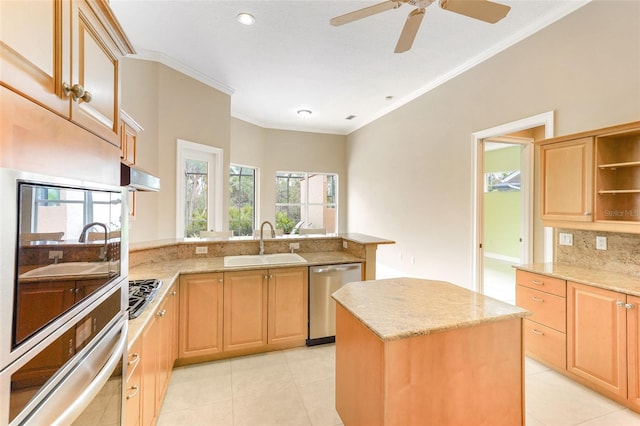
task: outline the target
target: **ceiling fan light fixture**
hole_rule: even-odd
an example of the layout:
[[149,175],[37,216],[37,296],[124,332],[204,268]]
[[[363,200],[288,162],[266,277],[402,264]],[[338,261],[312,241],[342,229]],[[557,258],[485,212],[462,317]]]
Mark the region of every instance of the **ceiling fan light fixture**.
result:
[[298,116],[302,117],[303,118],[307,118],[311,116],[312,115],[312,111],[307,109],[302,109],[297,111]]
[[254,16],[249,13],[239,13],[237,16],[237,21],[242,24],[245,25],[249,26],[254,24],[256,20]]

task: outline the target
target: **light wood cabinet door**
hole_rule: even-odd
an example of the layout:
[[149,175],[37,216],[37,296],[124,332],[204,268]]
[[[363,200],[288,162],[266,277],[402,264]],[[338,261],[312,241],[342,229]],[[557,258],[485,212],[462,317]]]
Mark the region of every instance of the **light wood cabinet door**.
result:
[[627,365],[626,322],[627,310],[624,306],[626,295],[611,291],[571,282],[567,282],[567,371],[588,380],[603,390],[624,398],[627,398]]
[[267,345],[267,331],[268,271],[264,270],[242,271],[224,273],[224,302],[223,347],[224,351],[258,348]]
[[587,137],[569,141],[541,145],[541,179],[542,201],[542,217],[546,220],[563,220],[587,222],[592,221],[593,198],[593,137]]
[[60,0],[43,0],[39,1],[0,1],[0,80],[1,84],[61,115],[69,117],[69,100],[62,92],[62,77],[68,75],[70,58],[69,45],[69,23],[68,2]]
[[141,337],[141,342],[142,349],[140,366],[142,375],[141,382],[141,415],[142,425],[147,426],[154,425],[156,421],[156,385],[158,365],[157,348],[158,350],[158,333],[159,327],[155,326],[157,317],[153,317],[147,325]]
[[157,329],[157,345],[156,349],[157,363],[157,371],[155,397],[156,399],[156,416],[159,415],[160,410],[168,385],[175,358],[175,351],[174,347],[178,347],[175,338],[175,321],[177,321],[177,312],[175,304],[177,292],[175,283],[168,291],[167,295],[160,305],[156,312],[156,318],[155,325]]
[[292,268],[270,270],[268,289],[269,294],[268,323],[268,343],[273,344],[298,341],[303,344],[307,336],[308,324],[308,267]]
[[98,17],[93,5],[80,0],[74,0],[72,4],[72,32],[74,36],[72,40],[72,72],[70,86],[78,85],[82,87],[85,95],[78,97],[71,93],[71,120],[116,146],[119,146],[119,54],[116,44]]
[[141,392],[142,368],[140,364],[141,360],[142,346],[142,342],[139,338],[133,344],[127,355],[127,370],[124,396],[125,410],[124,424],[128,426],[136,426],[140,425],[141,419]]
[[640,311],[640,298],[633,296],[627,296],[627,355],[628,377],[628,399],[629,403],[634,405],[636,408],[640,408]]
[[179,345],[179,359],[185,359],[218,353],[222,351],[223,333],[223,274],[203,274],[183,275],[180,279],[180,322]]

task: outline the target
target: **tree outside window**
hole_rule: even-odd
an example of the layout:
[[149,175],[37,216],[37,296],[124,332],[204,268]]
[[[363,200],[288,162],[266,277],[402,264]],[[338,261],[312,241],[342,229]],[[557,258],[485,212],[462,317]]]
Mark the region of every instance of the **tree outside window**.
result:
[[282,229],[285,235],[296,231],[297,227],[320,228],[325,228],[328,233],[335,233],[337,228],[337,191],[337,175],[333,174],[294,172],[278,172],[276,176],[276,228]]
[[208,168],[208,162],[199,160],[185,159],[185,237],[198,237],[202,231],[207,229],[208,213],[208,187],[209,183]]
[[230,165],[230,196],[229,219],[229,229],[234,231],[234,235],[243,236],[247,236],[252,235],[255,224],[255,205],[256,193],[255,189],[256,169],[237,165]]

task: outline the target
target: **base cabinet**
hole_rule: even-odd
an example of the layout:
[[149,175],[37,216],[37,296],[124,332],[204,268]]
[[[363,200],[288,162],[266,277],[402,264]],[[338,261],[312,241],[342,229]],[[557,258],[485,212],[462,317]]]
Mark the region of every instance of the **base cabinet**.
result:
[[269,278],[267,269],[247,271],[229,272],[224,274],[224,288],[223,351],[229,351],[251,349],[267,346],[267,310],[268,282]]
[[[605,393],[626,399],[628,394],[628,382],[627,351],[634,348],[627,345],[627,317],[629,312],[638,308],[629,303],[625,294],[572,282],[568,282],[568,297],[567,322],[568,328],[567,371],[587,381]],[[634,313],[630,313],[630,319],[634,319]],[[638,324],[631,324],[631,330]]]
[[216,354],[222,352],[223,296],[223,273],[203,274],[183,275],[180,279],[180,312],[179,359],[187,359]]
[[155,425],[164,398],[177,352],[177,339],[176,326],[178,318],[178,287],[175,283],[164,299],[155,310],[153,319],[148,323],[141,337],[141,401],[141,412],[142,426]]
[[308,312],[308,268],[304,267],[269,271],[268,298],[268,344],[291,343],[303,343],[307,336]]
[[132,346],[128,354],[127,361],[127,369],[125,387],[124,398],[125,412],[124,421],[127,426],[137,426],[141,424],[141,395],[142,373],[142,368],[140,365],[142,349],[142,344],[141,340],[137,340]]
[[531,357],[561,370],[566,369],[566,281],[543,275],[517,270],[516,275],[516,304],[532,312],[532,315],[523,321],[523,333],[525,352]]

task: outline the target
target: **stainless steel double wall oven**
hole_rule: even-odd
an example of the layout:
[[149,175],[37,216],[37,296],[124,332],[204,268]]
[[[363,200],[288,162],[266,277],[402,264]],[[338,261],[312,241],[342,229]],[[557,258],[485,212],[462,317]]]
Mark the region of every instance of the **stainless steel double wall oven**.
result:
[[0,169],[0,187],[2,202],[0,210],[0,425],[35,424],[79,424],[87,420],[89,424],[118,424],[122,422],[124,362],[127,338],[127,263],[126,248],[127,222],[123,217],[126,198],[122,188],[60,178],[43,176],[7,169]]

